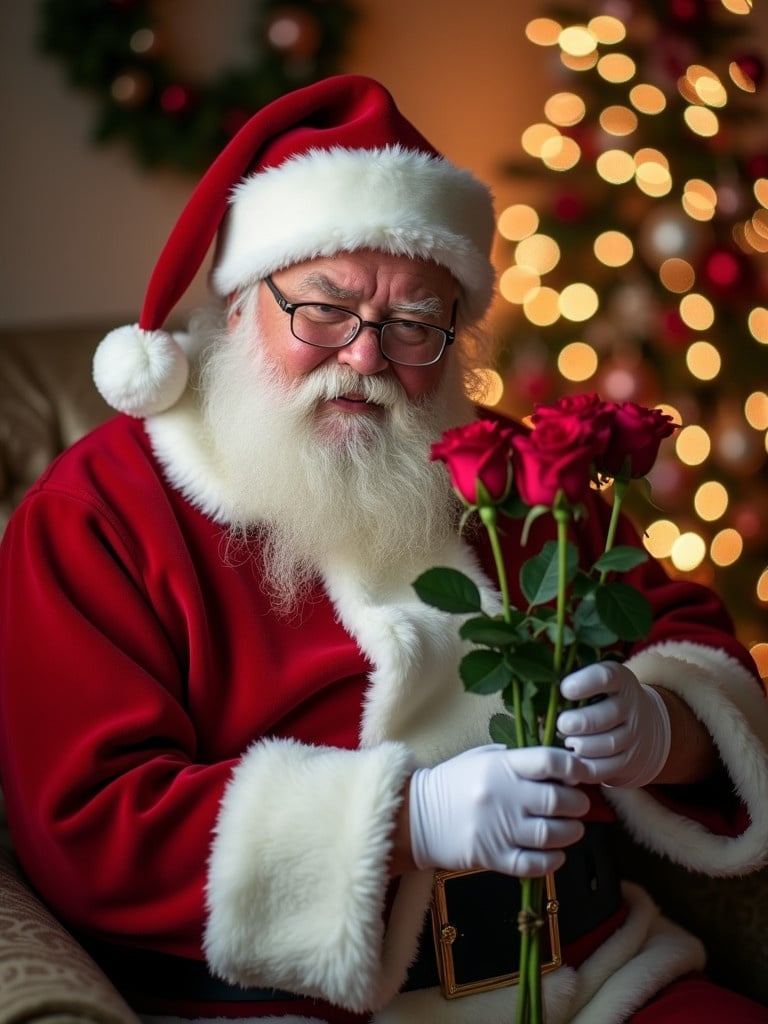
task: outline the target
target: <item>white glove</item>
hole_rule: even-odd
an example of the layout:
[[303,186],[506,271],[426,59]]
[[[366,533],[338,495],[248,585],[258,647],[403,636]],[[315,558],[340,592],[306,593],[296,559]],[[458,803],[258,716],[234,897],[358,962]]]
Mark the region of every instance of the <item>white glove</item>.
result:
[[433,768],[417,769],[410,783],[410,823],[413,858],[419,868],[436,867],[452,870],[483,868],[521,877],[540,877],[559,868],[566,858],[561,848],[580,840],[585,830],[580,818],[591,805],[586,794],[574,786],[586,779],[578,758],[564,750],[548,747],[534,747],[511,750],[500,744],[491,744],[469,750]]
[[560,689],[563,696],[572,701],[604,696],[602,701],[562,712],[557,719],[557,728],[565,740],[565,746],[576,754],[588,769],[590,781],[614,787],[638,788],[648,784],[656,777],[667,761],[671,742],[671,730],[669,714],[662,698],[653,688],[640,682],[629,668],[619,663],[607,661],[594,664],[572,673],[562,680]]

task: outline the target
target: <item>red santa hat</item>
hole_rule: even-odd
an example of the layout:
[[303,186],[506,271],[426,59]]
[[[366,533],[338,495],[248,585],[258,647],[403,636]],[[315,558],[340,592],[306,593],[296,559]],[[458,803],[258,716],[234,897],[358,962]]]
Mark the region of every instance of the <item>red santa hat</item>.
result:
[[94,358],[94,381],[107,402],[118,410],[141,418],[169,409],[184,393],[188,372],[187,357],[175,339],[163,329],[165,321],[189,285],[218,234],[210,281],[214,293],[223,298],[282,268],[309,259],[365,248],[430,260],[449,269],[461,287],[460,309],[466,322],[477,322],[487,310],[493,293],[494,272],[489,258],[495,223],[491,195],[486,186],[442,157],[400,112],[389,92],[377,82],[361,75],[334,76],[281,97],[257,112],[228,144],[201,179],[173,229],[152,274],[138,323],[112,331],[101,343]]

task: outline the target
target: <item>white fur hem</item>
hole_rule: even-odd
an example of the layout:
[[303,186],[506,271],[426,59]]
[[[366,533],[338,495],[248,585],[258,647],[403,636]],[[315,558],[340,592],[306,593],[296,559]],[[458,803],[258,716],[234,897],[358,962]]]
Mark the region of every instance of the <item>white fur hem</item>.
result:
[[269,740],[256,743],[239,762],[223,798],[210,860],[207,890],[209,916],[203,945],[212,971],[232,982],[250,986],[265,985],[324,999],[359,1012],[371,1006],[371,994],[379,990],[383,935],[382,911],[387,883],[392,829],[406,779],[413,768],[410,752],[402,745],[388,742],[370,750],[344,750],[306,746],[291,740]]
[[768,700],[745,668],[721,650],[687,642],[670,641],[642,651],[627,662],[640,680],[666,688],[681,697],[710,732],[739,797],[746,805],[751,821],[747,829],[737,837],[715,835],[694,820],[681,816],[666,808],[643,789],[605,789],[604,793],[634,838],[643,845],[691,869],[717,876],[744,874],[768,864],[768,815],[765,798],[768,788]]

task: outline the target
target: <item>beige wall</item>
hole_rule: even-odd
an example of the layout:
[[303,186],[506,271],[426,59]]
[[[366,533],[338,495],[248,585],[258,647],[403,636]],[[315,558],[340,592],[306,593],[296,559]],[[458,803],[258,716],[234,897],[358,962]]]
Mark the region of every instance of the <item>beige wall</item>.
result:
[[[4,132],[0,161],[0,210],[3,250],[0,268],[0,327],[89,322],[121,323],[136,319],[150,269],[192,185],[191,181],[172,172],[142,172],[124,143],[95,148],[88,140],[94,108],[89,98],[67,86],[60,66],[34,49],[36,0],[5,0],[0,5],[0,113]],[[540,108],[552,80],[536,74],[545,54],[526,43],[523,26],[542,6],[537,0],[355,0],[361,14],[345,69],[377,76],[393,90],[403,110],[445,155],[490,181],[502,202],[513,186],[496,172],[499,163],[518,151],[520,132]],[[165,0],[187,47],[216,49],[221,62],[234,52],[254,0]],[[200,274],[181,311],[200,301],[205,288]],[[218,25],[218,35],[211,37],[211,23]]]

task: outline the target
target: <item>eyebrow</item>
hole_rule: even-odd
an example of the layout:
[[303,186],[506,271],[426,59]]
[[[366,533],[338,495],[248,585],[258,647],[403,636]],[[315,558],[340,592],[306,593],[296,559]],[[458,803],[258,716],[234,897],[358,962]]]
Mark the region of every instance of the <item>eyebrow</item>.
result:
[[[329,298],[340,302],[359,301],[360,295],[358,291],[337,285],[325,275],[320,273],[312,273],[303,278],[296,289],[303,294],[315,289],[320,291]],[[390,308],[390,314],[407,314],[426,317],[438,317],[444,314],[444,305],[438,297],[428,297],[420,300],[395,302]]]

